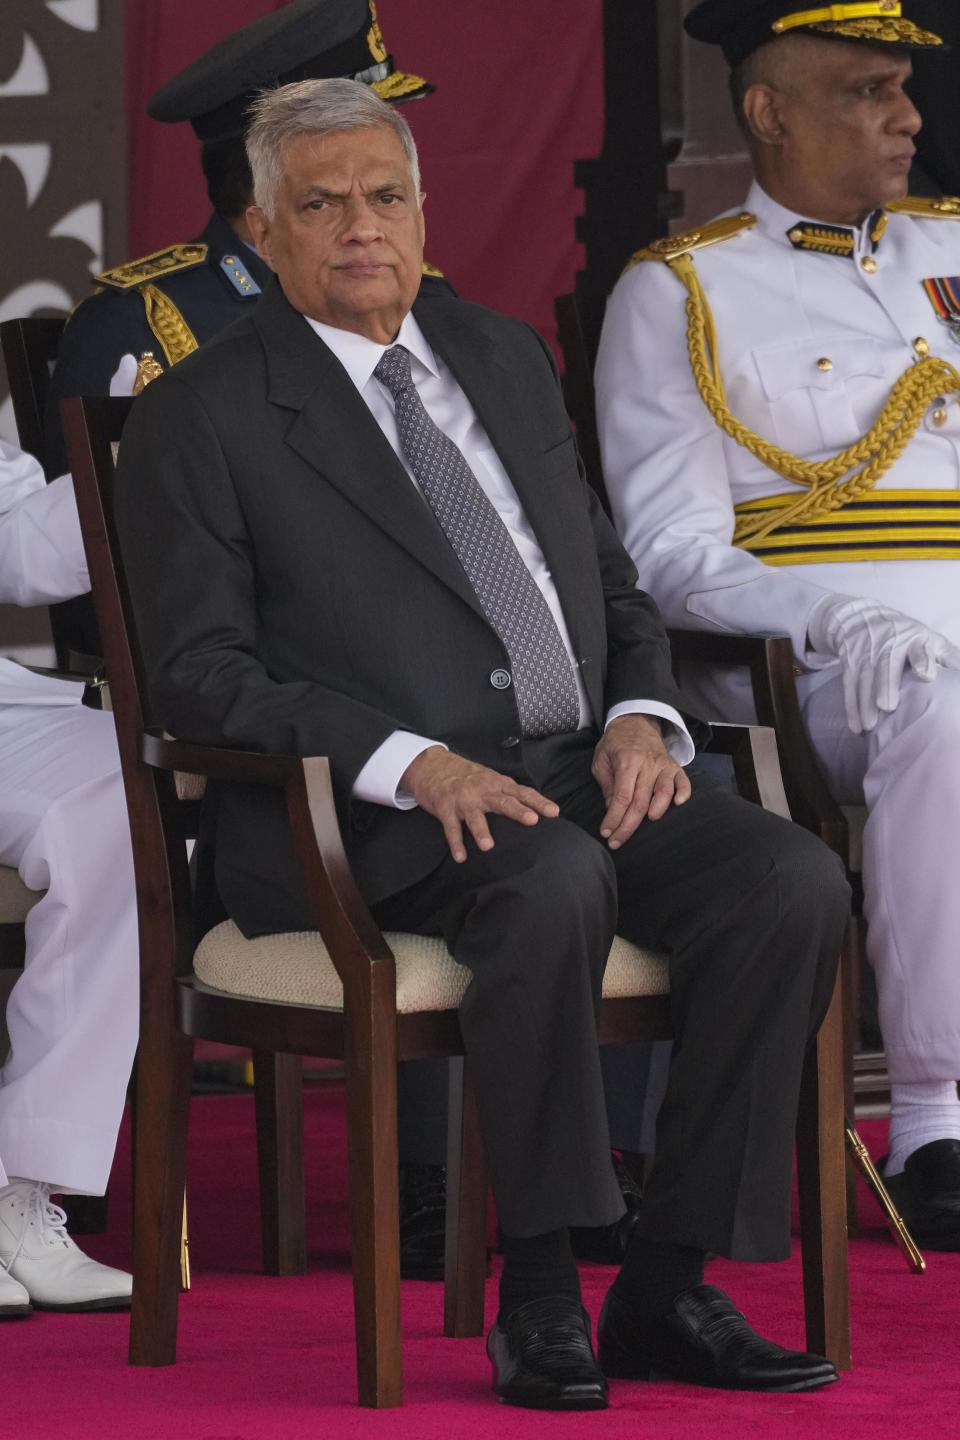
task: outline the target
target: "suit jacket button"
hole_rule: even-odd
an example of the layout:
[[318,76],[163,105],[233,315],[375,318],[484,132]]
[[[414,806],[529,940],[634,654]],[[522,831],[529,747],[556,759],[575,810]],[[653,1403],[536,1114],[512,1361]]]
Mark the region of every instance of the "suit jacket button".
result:
[[490,682],[493,687],[498,690],[504,690],[510,687],[512,683],[512,677],[509,671],[499,668],[492,671],[490,675]]
[[516,747],[520,742],[520,737],[516,735],[509,735],[503,739],[500,743],[501,748],[508,749]]

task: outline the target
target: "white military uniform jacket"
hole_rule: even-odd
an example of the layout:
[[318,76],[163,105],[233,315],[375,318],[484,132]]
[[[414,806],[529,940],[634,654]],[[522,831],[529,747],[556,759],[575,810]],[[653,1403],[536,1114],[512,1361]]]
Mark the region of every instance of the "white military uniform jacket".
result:
[[[90,588],[71,476],[65,475],[46,486],[41,468],[34,458],[0,440],[0,602],[23,606],[47,604],[85,594]],[[0,705],[77,704],[82,696],[83,685],[39,676],[8,659],[0,657]]]
[[[684,286],[663,262],[642,262],[622,276],[608,304],[596,375],[598,415],[605,477],[617,526],[647,588],[675,626],[791,635],[798,658],[805,657],[807,619],[814,602],[827,591],[873,597],[960,641],[960,565],[950,558],[772,566],[732,544],[735,504],[778,493],[802,494],[720,430],[697,392],[687,351]],[[960,275],[960,219],[918,219],[892,212],[879,244],[871,239],[869,222],[854,234],[852,256],[797,250],[788,236],[804,218],[772,201],[755,183],[745,205],[759,223],[714,246],[695,251],[696,269],[715,317],[722,374],[730,410],[754,432],[805,459],[822,460],[851,445],[874,424],[896,380],[927,350],[960,367],[960,347],[923,289],[922,279]],[[956,490],[960,487],[960,406],[954,397],[931,405],[904,454],[878,484],[881,488]]]

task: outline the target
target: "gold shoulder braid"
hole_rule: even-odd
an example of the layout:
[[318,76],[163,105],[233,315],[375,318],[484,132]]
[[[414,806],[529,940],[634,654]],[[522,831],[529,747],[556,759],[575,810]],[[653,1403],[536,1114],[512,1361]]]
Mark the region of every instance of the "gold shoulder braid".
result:
[[94,279],[99,285],[118,290],[131,289],[153,281],[159,277],[193,268],[205,262],[208,252],[208,245],[198,242],[175,245],[98,274]]
[[169,365],[173,365],[198,348],[198,342],[179,309],[167,295],[152,283],[140,287],[139,292],[143,298],[148,324],[159,342]]
[[661,261],[669,263],[680,256],[724,241],[757,224],[756,217],[746,211],[736,216],[719,218],[689,232],[657,239],[635,253],[624,268],[624,273],[643,261]]
[[687,291],[687,339],[690,362],[698,391],[713,419],[723,431],[781,477],[804,490],[802,495],[772,497],[769,507],[753,513],[738,513],[733,542],[747,549],[756,548],[762,539],[786,524],[811,523],[866,494],[902,454],[935,397],[960,393],[960,372],[947,361],[929,355],[910,367],[896,382],[876,423],[858,441],[831,459],[817,462],[807,461],[759,437],[733,415],[728,406],[720,370],[715,320],[698,276],[690,250],[666,260]]
[[908,196],[901,200],[890,202],[885,206],[886,210],[908,215],[917,218],[960,219],[960,197],[948,196],[937,198],[921,196]]

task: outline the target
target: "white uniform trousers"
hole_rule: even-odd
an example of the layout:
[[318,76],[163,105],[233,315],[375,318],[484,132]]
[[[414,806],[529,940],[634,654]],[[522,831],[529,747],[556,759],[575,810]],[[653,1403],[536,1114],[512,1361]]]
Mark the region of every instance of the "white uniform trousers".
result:
[[6,1008],[11,1049],[0,1074],[0,1186],[12,1174],[82,1193],[103,1194],[109,1175],[138,1031],[138,940],[131,846],[112,715],[79,705],[0,705],[0,863],[17,867],[27,887],[47,892],[26,920],[26,965]]
[[960,1079],[960,875],[956,864],[960,846],[960,672],[941,670],[934,684],[921,682],[905,673],[900,706],[867,735],[853,735],[847,723],[839,674],[824,682],[800,682],[804,715],[811,739],[834,797],[842,804],[867,804],[869,814],[864,836],[863,881],[868,953],[877,977],[880,1023],[892,1082]]

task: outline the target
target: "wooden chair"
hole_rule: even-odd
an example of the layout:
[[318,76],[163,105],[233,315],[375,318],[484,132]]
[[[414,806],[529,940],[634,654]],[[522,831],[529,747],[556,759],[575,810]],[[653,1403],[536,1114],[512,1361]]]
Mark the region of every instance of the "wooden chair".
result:
[[[285,1092],[288,1056],[306,1054],[340,1057],[345,1068],[359,1396],[362,1405],[388,1406],[401,1402],[396,1095],[396,1060],[454,1056],[448,1162],[445,1334],[474,1336],[482,1331],[486,1183],[475,1109],[465,1079],[457,1006],[470,977],[436,941],[379,932],[357,889],[341,846],[326,760],[248,754],[177,742],[149,726],[142,667],[113,521],[113,444],[120,436],[129,401],[73,398],[62,407],[113,701],[131,821],[141,926],[142,1025],[137,1077],[134,1288],[130,1353],[133,1364],[173,1363],[176,1339],[176,1263],[187,1117],[189,1036],[253,1046],[258,1074],[272,1062],[277,1097]],[[174,773],[281,787],[318,933],[245,941],[230,921],[216,928],[195,948]],[[850,1364],[843,1176],[841,1012],[836,996],[805,1067],[798,1131],[807,1343],[843,1368]],[[618,940],[608,966],[600,1022],[601,1044],[670,1037],[666,962]],[[758,727],[721,727],[718,747],[731,755],[743,792],[786,814],[773,733]],[[274,1164],[282,1167],[290,1129],[275,1144]],[[258,1106],[258,1131],[266,1110],[276,1119],[281,1109],[264,1099]],[[282,1235],[285,1217],[273,1216]]]

